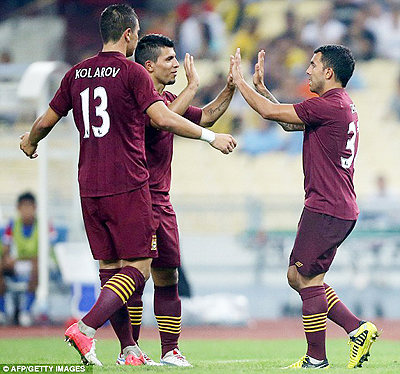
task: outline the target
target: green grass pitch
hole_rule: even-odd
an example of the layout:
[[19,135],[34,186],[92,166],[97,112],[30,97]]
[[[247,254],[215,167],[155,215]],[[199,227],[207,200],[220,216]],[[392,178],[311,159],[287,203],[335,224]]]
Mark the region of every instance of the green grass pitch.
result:
[[[260,373],[282,373],[281,367],[293,363],[305,353],[305,342],[301,340],[270,340],[266,341],[258,340],[182,340],[180,346],[182,351],[194,366],[193,368],[151,367],[147,366],[137,367],[119,367],[114,364],[120,347],[116,340],[103,339],[96,343],[97,356],[105,365],[101,368],[95,367],[93,373],[107,373],[142,372],[169,373],[187,372],[193,374],[207,373],[211,374]],[[0,364],[79,364],[79,354],[59,338],[50,337],[34,339],[1,339],[0,344]],[[363,369],[352,369],[358,372],[379,374],[384,373],[400,374],[400,342],[378,340],[372,347],[370,362],[364,363]],[[346,368],[349,348],[345,339],[330,339],[327,344],[328,358],[331,364],[330,373],[350,373]],[[158,341],[152,340],[142,340],[141,346],[153,359],[158,360],[160,350]]]

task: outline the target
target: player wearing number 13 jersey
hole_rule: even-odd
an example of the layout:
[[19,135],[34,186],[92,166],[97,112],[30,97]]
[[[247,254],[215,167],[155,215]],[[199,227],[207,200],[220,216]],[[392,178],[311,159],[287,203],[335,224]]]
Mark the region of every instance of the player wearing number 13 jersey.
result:
[[129,60],[121,52],[99,52],[96,56],[87,59],[77,65],[66,74],[59,89],[50,103],[50,107],[61,116],[65,116],[69,110],[73,108],[74,121],[80,134],[79,173],[78,177],[81,197],[98,197],[119,194],[134,190],[144,186],[149,177],[144,150],[144,122],[146,109],[155,102],[162,99],[154,88],[152,81],[143,67]]
[[354,228],[359,212],[357,205],[353,182],[354,166],[358,148],[359,128],[357,111],[345,88],[354,71],[355,61],[349,49],[338,45],[326,45],[316,49],[307,70],[310,90],[319,96],[293,105],[279,103],[263,84],[265,51],[260,51],[253,78],[253,83],[260,96],[245,82],[242,75],[240,49],[231,58],[233,62],[233,77],[238,88],[248,103],[265,118],[276,121],[287,131],[304,130],[303,151],[303,162],[305,197],[305,205],[300,220],[295,241],[289,262],[288,275],[289,285],[300,294],[303,304],[303,324],[308,346],[306,356],[286,368],[329,368],[325,347],[326,323],[327,317],[344,328],[350,337],[350,353],[349,368],[358,367],[368,358],[371,345],[377,336],[377,328],[371,323],[362,321],[351,313],[338,297],[333,289],[324,282],[324,277],[334,259],[337,249]]

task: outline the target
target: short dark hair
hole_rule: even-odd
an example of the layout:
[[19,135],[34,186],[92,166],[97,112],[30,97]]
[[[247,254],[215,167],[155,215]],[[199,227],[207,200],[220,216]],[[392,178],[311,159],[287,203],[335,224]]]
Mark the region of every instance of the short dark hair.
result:
[[341,82],[342,86],[345,88],[354,71],[355,65],[355,60],[349,48],[342,45],[324,45],[314,50],[314,54],[321,52],[322,55],[321,60],[324,68],[332,68],[335,74],[335,77],[337,81]]
[[128,28],[132,28],[133,31],[138,23],[138,18],[133,8],[126,4],[113,4],[104,9],[101,14],[100,21],[100,31],[103,43],[107,43],[111,41],[115,42],[120,39],[124,31]]
[[36,200],[34,195],[30,192],[25,192],[18,196],[17,203],[18,207],[21,204],[25,202],[29,202],[33,204],[34,205],[36,204]]
[[141,38],[138,43],[135,52],[135,61],[140,64],[144,66],[146,61],[150,60],[151,61],[156,62],[161,53],[161,48],[165,47],[174,48],[174,44],[173,40],[166,36],[159,34],[148,34]]

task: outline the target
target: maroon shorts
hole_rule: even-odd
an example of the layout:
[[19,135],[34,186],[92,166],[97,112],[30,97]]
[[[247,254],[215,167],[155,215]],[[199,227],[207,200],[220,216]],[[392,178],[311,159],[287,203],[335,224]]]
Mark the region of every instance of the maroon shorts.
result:
[[157,242],[158,258],[154,259],[151,266],[155,268],[175,268],[180,266],[180,256],[179,235],[177,222],[175,213],[172,205],[160,206],[162,205],[153,205],[153,211],[155,223],[157,228],[156,231]]
[[153,258],[157,256],[157,250],[153,243],[155,231],[151,205],[151,199],[147,183],[144,187],[129,192],[116,195],[100,197],[85,197],[81,198],[81,202],[84,222],[87,235],[94,259],[99,260],[116,260],[120,259]]
[[336,253],[338,247],[352,231],[355,225],[356,221],[348,220],[344,220],[328,215],[313,212],[304,208],[299,223],[295,242],[290,257],[289,265],[295,265],[300,274],[304,276],[314,276],[328,271]]

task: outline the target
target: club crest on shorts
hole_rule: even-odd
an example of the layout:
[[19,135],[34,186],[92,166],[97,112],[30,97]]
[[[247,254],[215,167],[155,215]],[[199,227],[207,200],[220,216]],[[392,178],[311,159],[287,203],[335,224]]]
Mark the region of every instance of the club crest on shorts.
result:
[[299,261],[298,260],[295,264],[295,266],[299,268],[303,266],[303,265],[304,264]]
[[151,250],[152,250],[156,251],[157,249],[157,239],[156,235],[152,235]]

